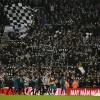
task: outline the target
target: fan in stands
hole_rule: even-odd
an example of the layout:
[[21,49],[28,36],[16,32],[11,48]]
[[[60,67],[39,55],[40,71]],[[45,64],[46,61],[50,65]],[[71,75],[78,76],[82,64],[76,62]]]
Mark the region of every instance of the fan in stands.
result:
[[[83,93],[85,96],[85,90],[91,89],[89,94],[92,95],[91,91],[100,88],[100,0],[0,0],[0,63],[1,61],[0,68],[0,73],[5,73],[4,84],[12,90],[14,86],[14,91],[12,91],[12,94],[34,94],[39,95],[50,94],[60,94],[64,95],[68,94],[66,90],[75,88],[84,89],[84,94],[81,89],[81,94]],[[72,90],[71,94],[79,95],[79,91]],[[10,91],[7,92],[7,88],[5,89],[5,93],[10,94]],[[33,87],[31,92],[31,88],[27,87]],[[8,1],[14,1],[13,2]]]

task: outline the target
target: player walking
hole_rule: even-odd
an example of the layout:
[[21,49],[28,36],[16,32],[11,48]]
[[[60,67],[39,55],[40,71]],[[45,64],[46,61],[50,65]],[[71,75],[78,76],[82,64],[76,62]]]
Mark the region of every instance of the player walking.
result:
[[64,75],[61,80],[61,95],[65,95],[66,93],[65,81],[66,82]]
[[25,76],[24,84],[26,92],[26,95],[28,95],[28,89],[30,81],[28,74],[27,76]]

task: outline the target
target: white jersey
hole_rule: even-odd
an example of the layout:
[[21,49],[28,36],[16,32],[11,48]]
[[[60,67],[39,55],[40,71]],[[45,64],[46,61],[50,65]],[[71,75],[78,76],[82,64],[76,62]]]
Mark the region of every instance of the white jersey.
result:
[[4,80],[4,78],[0,78],[1,84],[3,84]]
[[29,78],[25,78],[24,85],[25,86],[29,86],[30,79]]
[[43,77],[44,86],[45,85],[49,85],[50,78],[49,78],[45,76],[46,77]]

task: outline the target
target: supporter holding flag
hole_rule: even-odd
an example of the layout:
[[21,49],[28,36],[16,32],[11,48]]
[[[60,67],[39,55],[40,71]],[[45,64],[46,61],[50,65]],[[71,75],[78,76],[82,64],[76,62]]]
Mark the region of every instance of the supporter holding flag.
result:
[[85,73],[85,71],[81,62],[80,60],[78,64],[77,62],[77,67],[79,71],[83,74]]
[[82,64],[80,60],[78,64],[77,62],[77,67],[82,67]]

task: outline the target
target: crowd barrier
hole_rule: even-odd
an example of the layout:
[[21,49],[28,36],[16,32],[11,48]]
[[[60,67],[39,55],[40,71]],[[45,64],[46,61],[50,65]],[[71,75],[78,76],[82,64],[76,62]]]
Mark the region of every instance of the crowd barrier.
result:
[[[67,95],[76,96],[95,96],[96,94],[100,94],[100,88],[79,88],[75,89],[71,88],[68,88],[66,92],[67,92]],[[61,88],[57,88],[57,90],[55,94],[56,95],[61,95]],[[4,93],[5,95],[8,89],[8,87],[6,87],[3,89],[4,91],[3,95]],[[28,89],[28,95],[32,89],[30,86]],[[12,95],[11,91],[9,91],[8,95]],[[2,92],[0,89],[0,94],[2,94]],[[14,88],[13,89],[14,91]],[[64,94],[64,93],[63,92],[63,94]]]

